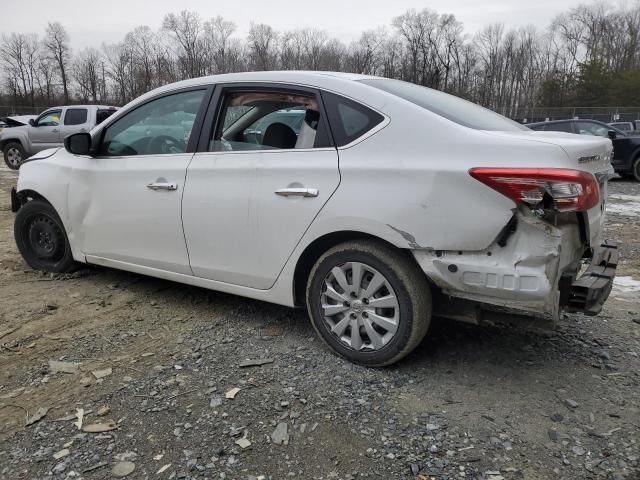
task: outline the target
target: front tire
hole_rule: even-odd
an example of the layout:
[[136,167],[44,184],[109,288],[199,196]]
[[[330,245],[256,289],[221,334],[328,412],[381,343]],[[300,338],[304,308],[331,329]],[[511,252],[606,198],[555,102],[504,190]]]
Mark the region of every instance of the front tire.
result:
[[54,208],[49,204],[41,200],[32,200],[23,205],[17,212],[14,225],[14,236],[19,250],[27,264],[34,269],[54,273],[63,273],[72,271],[76,266],[63,224]]
[[4,159],[6,164],[10,169],[14,170],[18,170],[20,166],[23,162],[25,158],[25,153],[24,149],[20,143],[16,142],[9,142],[4,146],[3,151]]
[[309,276],[306,293],[307,307],[312,324],[318,334],[334,353],[355,363],[367,366],[378,367],[389,365],[398,361],[410,353],[424,337],[430,324],[432,307],[430,287],[424,274],[413,260],[402,251],[378,241],[359,240],[344,243],[333,247],[318,259]]

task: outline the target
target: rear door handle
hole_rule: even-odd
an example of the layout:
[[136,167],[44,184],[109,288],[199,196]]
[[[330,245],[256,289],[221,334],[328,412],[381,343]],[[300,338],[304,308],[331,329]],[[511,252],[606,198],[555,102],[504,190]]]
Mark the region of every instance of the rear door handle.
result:
[[178,186],[176,183],[159,182],[155,182],[147,185],[147,189],[148,188],[155,191],[160,190],[174,191],[177,190]]
[[286,188],[280,189],[275,191],[276,194],[282,196],[289,196],[310,197],[317,197],[319,194],[319,190],[315,188]]

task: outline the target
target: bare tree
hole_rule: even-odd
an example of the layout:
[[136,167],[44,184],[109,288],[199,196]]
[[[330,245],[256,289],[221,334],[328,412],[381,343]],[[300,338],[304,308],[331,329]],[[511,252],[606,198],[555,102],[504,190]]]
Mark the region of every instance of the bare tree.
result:
[[276,44],[278,36],[274,29],[270,26],[265,24],[252,24],[248,36],[248,45],[251,61],[251,68],[258,70],[270,70],[275,68],[277,59]]
[[90,101],[97,104],[100,93],[103,91],[102,85],[101,64],[101,56],[99,51],[93,48],[87,48],[78,53],[73,64],[73,75],[79,89],[79,97],[84,101]]
[[35,106],[35,85],[37,81],[36,77],[38,68],[39,58],[38,40],[36,34],[22,34],[12,33],[9,35],[3,35],[0,54],[6,69],[6,73],[10,78],[9,82],[13,90],[15,95],[28,100],[31,106]]
[[182,68],[183,75],[187,78],[193,78],[203,74],[204,66],[203,57],[200,53],[200,49],[202,45],[203,24],[198,13],[184,10],[176,14],[170,13],[165,16],[163,22],[163,29],[168,32],[177,44],[177,55]]
[[231,65],[237,63],[237,57],[238,45],[236,39],[231,38],[237,27],[233,22],[225,20],[221,16],[217,16],[204,24],[204,34],[206,49],[209,53],[210,63],[207,73],[224,73],[232,70]]
[[71,56],[71,49],[69,45],[69,37],[64,27],[59,22],[49,23],[46,29],[44,41],[44,45],[46,50],[51,57],[57,64],[58,71],[62,84],[65,103],[69,103],[69,97],[67,71]]

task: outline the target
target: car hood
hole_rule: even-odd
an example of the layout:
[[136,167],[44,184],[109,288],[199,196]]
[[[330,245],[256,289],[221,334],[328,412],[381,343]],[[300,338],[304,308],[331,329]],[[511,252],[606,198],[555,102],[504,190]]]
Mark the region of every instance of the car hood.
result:
[[0,119],[6,123],[11,127],[15,127],[28,125],[30,119],[34,119],[34,120],[38,117],[35,115],[22,115],[20,116],[9,116],[0,118]]
[[48,158],[52,156],[62,148],[60,147],[55,147],[57,148],[52,148],[44,150],[41,151],[33,155],[27,159],[24,163],[29,162],[36,160],[42,160]]

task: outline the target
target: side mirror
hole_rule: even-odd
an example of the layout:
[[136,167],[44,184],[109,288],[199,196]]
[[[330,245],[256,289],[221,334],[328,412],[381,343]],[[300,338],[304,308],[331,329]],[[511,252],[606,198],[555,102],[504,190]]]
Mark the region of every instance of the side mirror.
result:
[[608,130],[607,134],[610,139],[613,140],[617,138],[617,135],[615,131],[613,130]]
[[36,125],[36,123],[34,119],[32,117],[28,122],[30,126],[35,127]]
[[92,140],[90,134],[85,132],[79,132],[65,137],[64,142],[65,149],[69,152],[75,155],[90,155],[91,145]]

